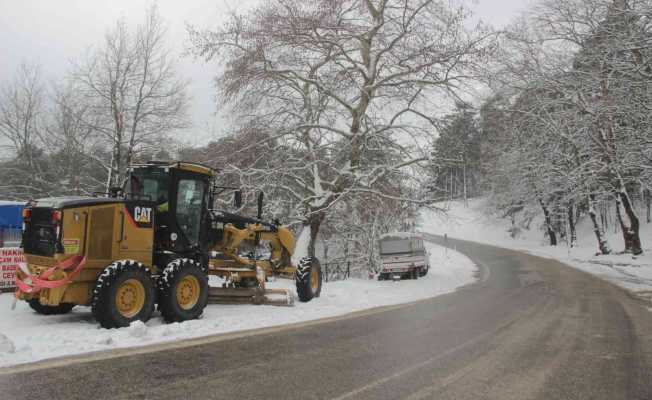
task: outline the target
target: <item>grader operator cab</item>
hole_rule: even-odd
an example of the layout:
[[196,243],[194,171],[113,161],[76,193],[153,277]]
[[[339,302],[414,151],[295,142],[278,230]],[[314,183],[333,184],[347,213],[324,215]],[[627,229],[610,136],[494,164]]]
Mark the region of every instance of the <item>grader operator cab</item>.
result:
[[[293,294],[284,289],[265,289],[268,276],[292,277],[296,282],[296,290],[300,301],[309,301],[320,294],[322,280],[320,264],[313,258],[303,258],[295,267],[290,259],[295,250],[295,238],[285,226],[261,221],[262,196],[259,197],[257,218],[251,218],[213,208],[217,194],[231,188],[215,186],[215,170],[198,164],[182,162],[151,162],[143,165],[132,166],[123,187],[111,189],[108,197],[76,197],[48,198],[31,201],[23,211],[24,224],[22,244],[27,262],[17,273],[16,299],[25,300],[36,311],[43,314],[67,313],[76,305],[90,305],[95,318],[106,328],[127,326],[135,320],[148,321],[157,306],[166,321],[182,321],[199,317],[207,303],[252,302],[256,304],[292,305]],[[221,287],[210,287],[207,282],[210,274],[224,278]],[[241,193],[235,191],[235,203],[241,203]]]

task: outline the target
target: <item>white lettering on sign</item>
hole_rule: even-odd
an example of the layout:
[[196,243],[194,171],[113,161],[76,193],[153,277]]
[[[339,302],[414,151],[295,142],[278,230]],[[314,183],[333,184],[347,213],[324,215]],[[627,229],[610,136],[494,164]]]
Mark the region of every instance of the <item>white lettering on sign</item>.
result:
[[138,206],[134,208],[134,218],[136,222],[141,223],[149,223],[151,222],[151,218],[152,208],[146,207],[140,207]]
[[0,288],[4,289],[9,288],[14,288],[15,286],[16,271],[19,264],[24,262],[23,250],[19,248],[0,248]]

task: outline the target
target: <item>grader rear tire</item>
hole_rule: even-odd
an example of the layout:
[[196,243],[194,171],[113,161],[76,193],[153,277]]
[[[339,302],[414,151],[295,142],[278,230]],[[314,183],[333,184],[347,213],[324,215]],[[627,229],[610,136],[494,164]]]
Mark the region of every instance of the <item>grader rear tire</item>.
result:
[[29,306],[35,311],[40,314],[45,315],[56,315],[65,314],[71,311],[75,305],[71,303],[62,303],[56,306],[52,306],[42,305],[38,298],[28,300]]
[[173,261],[164,269],[163,273],[159,279],[159,296],[158,307],[163,317],[166,322],[180,322],[198,318],[202,313],[208,302],[208,278],[203,267],[198,263],[191,259],[178,259]]
[[145,322],[149,320],[154,310],[155,294],[154,284],[149,270],[141,263],[131,260],[122,260],[111,263],[98,277],[93,292],[91,308],[93,315],[103,328],[116,328],[129,326],[133,322],[137,320]]
[[306,257],[301,259],[296,269],[295,278],[298,298],[302,302],[307,302],[320,295],[322,284],[322,271],[319,261],[315,258]]

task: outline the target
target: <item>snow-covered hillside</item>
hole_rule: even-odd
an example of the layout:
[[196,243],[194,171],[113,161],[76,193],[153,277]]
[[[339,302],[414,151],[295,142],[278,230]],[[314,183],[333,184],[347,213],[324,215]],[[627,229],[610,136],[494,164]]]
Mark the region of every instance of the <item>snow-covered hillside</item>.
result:
[[[250,305],[208,305],[201,319],[182,323],[164,324],[158,314],[145,324],[138,322],[126,328],[108,330],[100,328],[94,320],[88,307],[76,307],[70,314],[55,316],[36,315],[24,302],[18,303],[14,311],[9,310],[14,296],[8,293],[0,295],[0,367],[60,356],[185,339],[235,331],[273,326],[341,315],[374,307],[404,303],[432,297],[453,291],[457,288],[473,282],[476,275],[476,266],[467,257],[452,251],[444,252],[444,248],[427,243],[431,256],[430,271],[427,276],[416,280],[404,280],[400,282],[354,279],[324,283],[321,297],[307,303],[296,302],[295,307],[254,306]],[[279,279],[268,286],[291,288],[294,282]],[[217,280],[210,283],[218,286]]]
[[[549,246],[540,229],[541,221],[533,220],[530,230],[521,229],[515,239],[510,236],[510,220],[489,215],[485,211],[485,199],[475,199],[468,202],[468,207],[459,201],[442,204],[448,211],[447,215],[443,216],[432,213],[422,213],[420,220],[420,229],[429,233],[442,235],[446,234],[450,237],[494,245],[512,249],[525,251],[537,255],[556,259],[582,270],[601,277],[637,293],[643,297],[652,298],[652,240],[652,224],[641,223],[641,231],[644,253],[638,257],[630,254],[596,255],[598,250],[596,240],[588,219],[583,217],[578,224],[578,247],[570,248],[563,243],[555,247]],[[624,248],[622,235],[612,230],[606,234],[611,247],[616,254]]]

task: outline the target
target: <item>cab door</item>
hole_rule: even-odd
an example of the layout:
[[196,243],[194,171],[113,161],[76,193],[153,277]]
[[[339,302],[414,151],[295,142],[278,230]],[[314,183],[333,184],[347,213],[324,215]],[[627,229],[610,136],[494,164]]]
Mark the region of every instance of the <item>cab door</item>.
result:
[[172,251],[179,253],[186,253],[200,250],[204,250],[206,240],[202,240],[206,237],[208,227],[207,219],[209,179],[203,175],[173,168],[171,172],[171,186],[169,215],[170,219],[170,236]]

